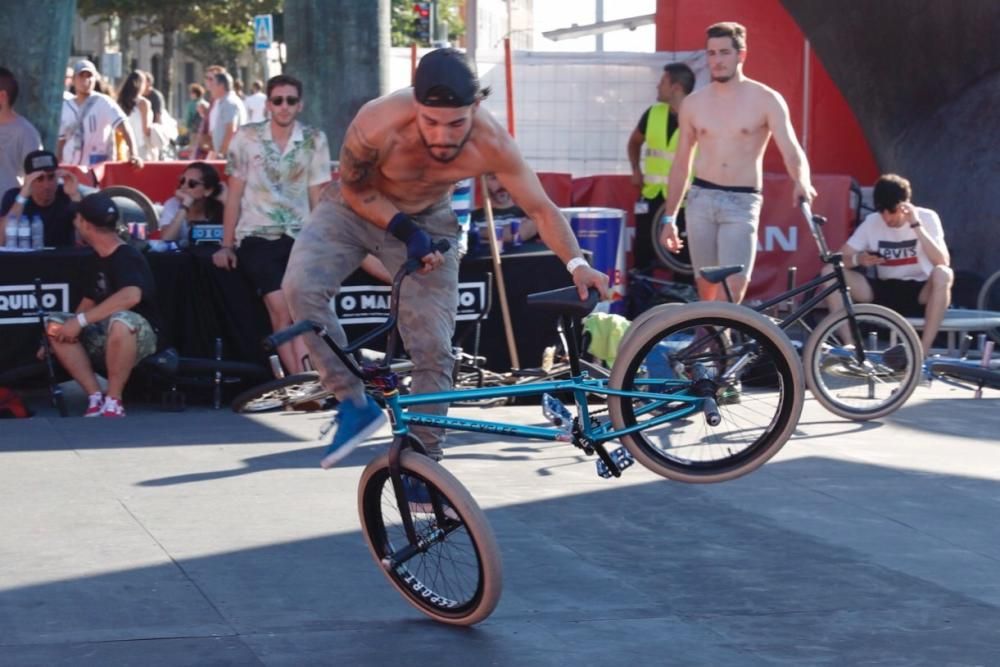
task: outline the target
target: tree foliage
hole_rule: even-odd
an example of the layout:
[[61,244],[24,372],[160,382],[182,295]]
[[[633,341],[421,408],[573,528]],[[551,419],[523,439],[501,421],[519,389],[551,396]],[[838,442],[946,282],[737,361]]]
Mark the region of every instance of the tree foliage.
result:
[[209,0],[200,2],[189,0],[77,0],[78,11],[82,16],[109,20],[113,17],[128,18],[132,31],[131,37],[137,38],[150,35],[162,35],[164,39],[164,72],[163,93],[169,95],[175,39],[179,47],[194,58],[206,64],[219,63],[232,66],[240,53],[249,49],[253,40],[252,16],[259,14],[275,13],[283,7],[283,0]]

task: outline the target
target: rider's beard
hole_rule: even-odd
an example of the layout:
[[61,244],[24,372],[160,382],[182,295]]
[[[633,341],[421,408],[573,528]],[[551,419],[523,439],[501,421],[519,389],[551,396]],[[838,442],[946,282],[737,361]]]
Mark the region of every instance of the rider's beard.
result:
[[[472,129],[471,124],[469,130],[458,144],[430,144],[422,132],[418,130],[421,140],[431,157],[435,160],[442,163],[448,163],[454,160],[460,154],[462,149],[470,137]],[[455,151],[446,157],[440,157],[433,152],[434,149],[450,149]]]

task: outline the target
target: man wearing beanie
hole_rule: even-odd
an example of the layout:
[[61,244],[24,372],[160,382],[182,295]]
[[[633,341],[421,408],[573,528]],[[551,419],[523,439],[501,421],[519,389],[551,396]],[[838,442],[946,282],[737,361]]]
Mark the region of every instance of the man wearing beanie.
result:
[[[87,275],[83,298],[73,314],[50,314],[47,329],[52,340],[53,352],[61,364],[88,394],[88,405],[84,417],[123,417],[122,392],[136,363],[156,350],[159,319],[153,303],[154,283],[150,267],[139,251],[123,242],[116,232],[120,212],[111,198],[100,192],[85,196],[78,205],[74,224],[83,242],[93,248],[96,255]],[[95,366],[103,370],[107,378],[107,389],[103,394],[94,371]]]
[[[538,227],[542,239],[567,266],[569,276],[584,300],[589,286],[607,292],[607,277],[588,265],[566,219],[548,198],[508,132],[479,104],[487,95],[465,55],[454,49],[437,49],[424,56],[416,69],[413,86],[368,102],[359,111],[346,132],[340,156],[340,182],[330,186],[294,245],[282,285],[294,319],[320,322],[342,344],[347,337],[328,303],[369,252],[378,257],[392,274],[409,258],[423,263],[420,271],[403,282],[399,303],[399,329],[414,363],[412,393],[450,390],[453,365],[451,346],[458,299],[458,223],[450,202],[451,187],[460,180],[491,172]],[[383,425],[386,418],[358,381],[317,336],[307,333],[306,344],[325,385],[340,399],[337,429],[320,465],[328,469]],[[431,456],[441,458],[442,429],[413,428]],[[450,242],[451,248],[442,254],[431,245],[442,238]],[[424,406],[427,413],[445,414],[447,405]]]

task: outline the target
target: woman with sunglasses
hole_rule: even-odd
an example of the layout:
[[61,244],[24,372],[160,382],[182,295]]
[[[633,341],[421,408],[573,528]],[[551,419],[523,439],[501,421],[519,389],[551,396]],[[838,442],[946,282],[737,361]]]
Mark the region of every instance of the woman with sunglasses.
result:
[[223,187],[218,173],[212,165],[200,161],[191,163],[181,175],[178,188],[174,196],[164,204],[159,221],[160,236],[161,240],[178,240],[182,246],[187,244],[191,226],[197,223],[222,224],[224,207],[222,199]]

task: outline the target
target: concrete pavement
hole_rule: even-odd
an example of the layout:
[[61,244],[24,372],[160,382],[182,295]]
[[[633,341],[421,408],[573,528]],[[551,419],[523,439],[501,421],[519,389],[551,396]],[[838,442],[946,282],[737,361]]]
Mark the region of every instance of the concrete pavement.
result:
[[[316,433],[328,414],[281,414],[250,418],[194,406],[180,415],[133,407],[126,421],[61,419],[48,412],[30,420],[0,421],[0,665],[380,665],[397,663],[437,665],[995,665],[1000,657],[1000,391],[976,402],[970,393],[939,384],[919,388],[907,406],[882,422],[843,422],[809,399],[796,437],[765,467],[740,480],[704,487],[667,482],[636,465],[619,481],[597,478],[592,462],[570,446],[454,433],[445,464],[470,490],[488,515],[504,555],[504,594],[494,615],[473,629],[454,629],[424,619],[389,586],[372,561],[358,528],[355,487],[362,467],[386,441],[385,433],[330,472],[320,470]],[[541,423],[538,407],[490,408],[488,418]]]

